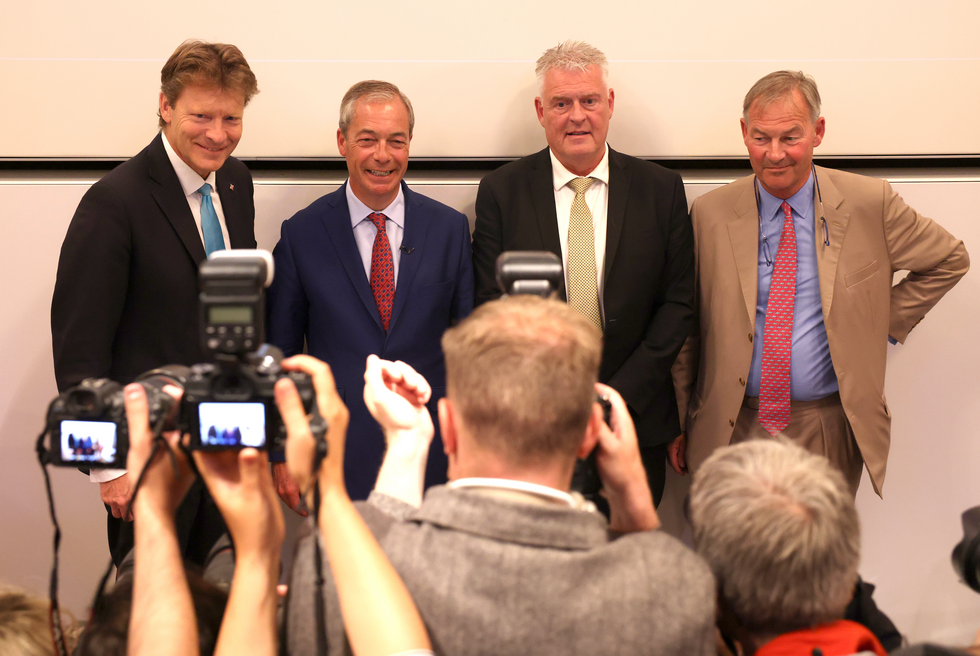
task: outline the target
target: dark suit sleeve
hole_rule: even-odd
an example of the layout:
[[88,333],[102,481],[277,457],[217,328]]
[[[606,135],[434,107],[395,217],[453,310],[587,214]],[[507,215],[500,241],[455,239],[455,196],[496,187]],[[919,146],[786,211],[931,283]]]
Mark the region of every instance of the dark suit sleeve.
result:
[[472,256],[475,285],[475,304],[479,305],[500,297],[501,293],[497,284],[495,270],[497,258],[503,250],[503,228],[501,212],[492,184],[484,179],[479,186],[475,207],[476,217],[472,246]]
[[[643,340],[610,379],[609,384],[620,393],[634,412],[643,414],[655,399],[668,395],[673,398],[671,367],[693,326],[694,308],[694,265],[693,232],[687,209],[686,197],[681,179],[676,176],[668,226],[667,257],[656,301],[658,306],[647,327]],[[663,427],[676,436],[679,432],[679,426]],[[660,420],[667,422],[667,416]]]
[[107,185],[96,184],[86,192],[73,217],[62,247],[51,308],[51,323],[55,373],[60,392],[88,377],[106,377],[111,369],[113,344],[127,296],[132,238],[129,218],[121,198]]
[[471,243],[466,216],[461,216],[459,239],[459,264],[456,275],[456,290],[452,301],[451,314],[451,325],[454,325],[471,313],[474,306],[474,276],[471,249]]
[[287,357],[303,352],[305,334],[308,321],[309,304],[298,273],[288,232],[288,221],[283,223],[280,239],[273,252],[275,270],[273,282],[268,291],[267,298],[267,341],[280,348]]

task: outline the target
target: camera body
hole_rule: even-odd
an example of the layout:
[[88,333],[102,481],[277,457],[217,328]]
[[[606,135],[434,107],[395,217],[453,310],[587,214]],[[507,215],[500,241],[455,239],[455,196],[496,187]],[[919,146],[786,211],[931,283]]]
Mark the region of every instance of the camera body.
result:
[[303,372],[286,372],[280,367],[281,351],[265,344],[261,349],[244,361],[221,361],[192,366],[186,385],[182,402],[181,425],[191,434],[190,449],[215,450],[250,447],[275,450],[283,449],[286,437],[285,429],[275,403],[274,388],[279,378],[288,378],[295,384],[307,413],[311,413],[315,399],[315,391],[310,377]]
[[285,443],[285,430],[274,399],[274,386],[281,377],[294,381],[307,413],[311,412],[316,397],[310,377],[303,372],[285,372],[280,365],[283,353],[275,347],[263,344],[265,336],[265,302],[263,289],[272,282],[274,261],[268,251],[248,250],[217,251],[200,268],[200,306],[202,347],[213,361],[192,366],[187,379],[181,409],[181,427],[191,434],[190,449],[218,450],[249,447],[279,450]]
[[[111,380],[88,378],[58,396],[49,406],[46,421],[46,430],[51,437],[47,449],[49,463],[58,466],[80,466],[90,468],[126,468],[129,440],[127,417],[125,411],[123,386]],[[136,381],[143,386],[146,393],[151,427],[164,419],[164,428],[173,429],[176,400],[162,389],[169,384],[181,386],[187,374],[187,367],[171,366],[147,372]]]

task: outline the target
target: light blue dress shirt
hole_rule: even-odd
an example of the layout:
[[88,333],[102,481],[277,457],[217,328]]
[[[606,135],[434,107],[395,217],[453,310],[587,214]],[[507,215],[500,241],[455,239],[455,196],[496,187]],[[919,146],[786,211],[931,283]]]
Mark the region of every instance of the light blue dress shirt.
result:
[[[374,211],[357,198],[351,188],[348,180],[346,187],[346,195],[354,238],[363,264],[368,281],[370,281],[372,252],[375,239],[378,231],[374,224],[368,217]],[[403,190],[400,188],[397,196],[388,207],[380,211],[387,219],[385,225],[392,255],[394,280],[397,287],[400,258],[405,222],[405,203]]]
[[[791,206],[797,245],[797,270],[791,354],[791,400],[806,401],[820,399],[838,391],[838,384],[831,357],[822,310],[816,252],[816,237],[814,217],[814,187],[812,176],[800,190],[786,201]],[[760,202],[760,223],[758,261],[758,287],[755,332],[752,361],[746,387],[746,395],[758,398],[760,389],[765,321],[773,270],[784,222],[784,215],[781,208],[782,200],[771,195],[756,181]]]

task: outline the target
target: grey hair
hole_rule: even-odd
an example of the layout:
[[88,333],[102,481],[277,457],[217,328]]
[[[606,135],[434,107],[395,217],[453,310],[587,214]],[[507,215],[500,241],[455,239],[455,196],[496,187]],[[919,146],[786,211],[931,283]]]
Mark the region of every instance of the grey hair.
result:
[[801,71],[782,70],[771,73],[763,77],[754,84],[745,97],[743,103],[743,120],[748,121],[748,113],[753,103],[758,102],[760,109],[764,109],[774,103],[791,95],[794,90],[799,90],[804,99],[812,123],[816,123],[820,116],[821,106],[821,98],[814,79]]
[[602,72],[603,86],[608,88],[609,65],[605,54],[596,47],[581,41],[567,40],[545,51],[537,61],[535,71],[539,88],[539,92],[542,91],[546,74],[552,69],[560,69],[586,71],[591,66],[599,66]]
[[389,82],[374,80],[368,80],[355,83],[345,94],[340,105],[339,128],[346,139],[348,130],[353,121],[356,103],[361,100],[367,103],[389,101],[397,98],[401,100],[407,109],[409,122],[409,138],[413,134],[415,119],[412,103],[406,95],[395,85]]
[[753,635],[777,635],[841,618],[855,588],[860,551],[860,527],[853,499],[842,475],[825,459],[785,440],[755,440],[716,450],[695,474],[689,498],[695,551],[706,560],[717,578],[720,594],[741,625]]

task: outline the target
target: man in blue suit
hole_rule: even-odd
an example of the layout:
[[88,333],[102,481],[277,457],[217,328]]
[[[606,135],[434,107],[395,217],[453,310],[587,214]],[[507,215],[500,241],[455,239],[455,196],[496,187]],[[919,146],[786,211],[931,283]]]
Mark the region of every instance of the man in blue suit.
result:
[[[342,99],[337,140],[340,154],[346,158],[349,178],[342,188],[321,198],[282,224],[281,237],[274,251],[276,274],[268,293],[268,340],[282,349],[287,356],[302,352],[305,338],[309,354],[330,364],[339,392],[351,412],[345,456],[345,480],[352,499],[365,499],[372,489],[386,448],[382,433],[363,402],[365,360],[369,354],[407,362],[429,381],[434,391],[428,405],[437,426],[436,403],[444,394],[445,376],[440,340],[444,330],[469,314],[473,306],[473,277],[468,219],[460,212],[410,190],[402,180],[407,167],[415,117],[410,101],[393,83],[366,81],[353,85]],[[425,485],[445,483],[447,462],[438,433],[430,452]],[[282,462],[273,466],[278,492],[294,510],[299,496]]]

